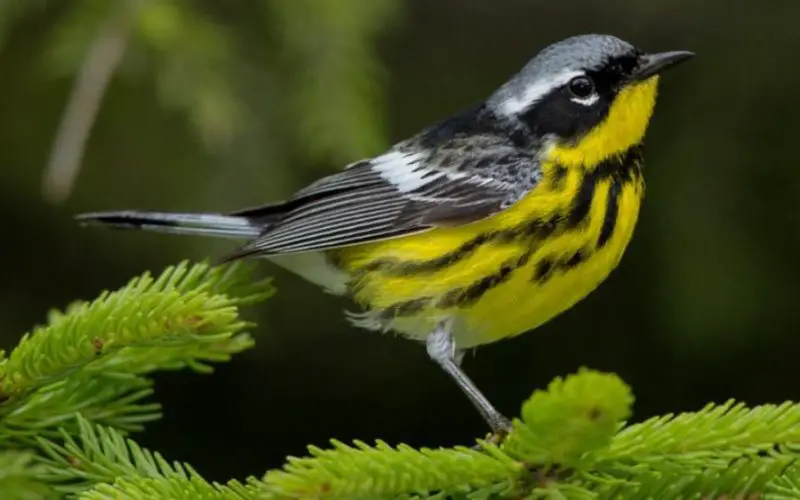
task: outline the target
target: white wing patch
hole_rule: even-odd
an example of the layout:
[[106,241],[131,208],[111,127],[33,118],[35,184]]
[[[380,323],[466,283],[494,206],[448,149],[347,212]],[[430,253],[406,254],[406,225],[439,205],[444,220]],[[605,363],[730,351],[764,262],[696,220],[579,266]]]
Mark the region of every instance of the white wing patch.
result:
[[512,96],[502,101],[499,108],[500,112],[508,116],[516,115],[522,112],[551,92],[552,90],[565,84],[575,77],[584,75],[585,71],[567,70],[547,78],[542,79],[534,82],[524,89],[521,95]]
[[399,192],[404,193],[415,191],[427,184],[445,175],[444,173],[424,167],[424,155],[417,153],[393,151],[377,157],[371,161],[371,168],[385,180],[393,185]]
[[[452,180],[459,180],[471,177],[478,177],[461,172],[432,168],[425,164],[425,155],[419,153],[394,151],[380,156],[372,160],[371,168],[376,172],[386,181],[392,184],[399,193],[410,194],[409,199],[423,200],[425,196],[415,195],[414,192],[419,191],[425,186],[443,177]],[[492,179],[486,179],[486,183],[490,183]],[[478,185],[483,184],[477,181]]]

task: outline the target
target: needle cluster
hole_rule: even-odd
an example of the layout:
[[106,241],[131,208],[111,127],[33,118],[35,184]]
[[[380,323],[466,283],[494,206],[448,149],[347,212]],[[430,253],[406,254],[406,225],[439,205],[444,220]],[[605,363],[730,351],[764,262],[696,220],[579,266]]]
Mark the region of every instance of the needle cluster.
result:
[[240,307],[267,298],[273,291],[267,282],[254,282],[241,264],[220,268],[182,263],[154,278],[145,274],[116,291],[51,314],[48,323],[27,334],[10,354],[0,359],[0,499],[218,499],[222,500],[337,499],[341,500],[438,499],[716,499],[800,499],[800,405],[791,403],[750,407],[731,401],[692,412],[657,417],[638,423],[629,423],[633,398],[630,388],[615,375],[582,369],[537,391],[525,402],[510,434],[501,442],[479,439],[471,446],[417,449],[401,444],[332,441],[326,448],[310,446],[305,457],[289,457],[283,467],[247,479],[221,484],[205,480],[187,464],[168,461],[159,454],[142,448],[128,436],[159,416],[159,406],[149,400],[153,389],[150,376],[155,370],[189,368],[203,373],[254,343],[244,331],[252,326],[240,318]]

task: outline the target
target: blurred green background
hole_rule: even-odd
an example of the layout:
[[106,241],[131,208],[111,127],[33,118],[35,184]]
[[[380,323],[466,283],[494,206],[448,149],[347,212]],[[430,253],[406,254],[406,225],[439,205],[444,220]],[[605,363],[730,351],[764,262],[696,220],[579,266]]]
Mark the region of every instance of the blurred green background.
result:
[[[796,200],[800,185],[796,147],[800,124],[798,1],[749,2],[725,0],[436,0],[113,0],[3,0],[0,4],[0,209],[2,220],[0,326],[3,348],[11,348],[23,333],[44,320],[47,310],[119,285],[145,270],[158,270],[183,258],[200,259],[231,249],[230,243],[202,239],[80,229],[71,218],[77,212],[117,208],[228,210],[281,198],[314,179],[412,134],[425,125],[482,99],[547,43],[583,32],[609,32],[650,50],[696,50],[698,58],[666,76],[647,144],[647,196],[637,233],[618,271],[588,299],[532,334],[484,348],[466,360],[466,369],[502,411],[513,415],[531,390],[582,365],[618,373],[635,388],[637,419],[734,397],[752,404],[800,398],[798,284],[800,280],[800,218]],[[340,314],[349,305],[264,262],[259,271],[274,276],[280,293],[247,315],[258,322],[257,346],[209,376],[170,372],[157,377],[157,398],[164,403],[165,416],[137,439],[173,459],[190,461],[207,477],[220,480],[259,473],[333,436],[434,446],[466,443],[486,430],[479,417],[416,343],[353,329]]]

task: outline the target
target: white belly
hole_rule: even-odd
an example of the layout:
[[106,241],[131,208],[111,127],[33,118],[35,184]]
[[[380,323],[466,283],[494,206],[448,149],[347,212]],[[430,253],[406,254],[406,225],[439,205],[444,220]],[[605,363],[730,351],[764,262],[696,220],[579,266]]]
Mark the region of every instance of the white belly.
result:
[[344,295],[347,290],[347,284],[348,278],[346,274],[332,266],[328,261],[324,253],[320,252],[306,252],[302,253],[266,256],[266,258],[281,267],[322,288],[327,292],[336,295]]

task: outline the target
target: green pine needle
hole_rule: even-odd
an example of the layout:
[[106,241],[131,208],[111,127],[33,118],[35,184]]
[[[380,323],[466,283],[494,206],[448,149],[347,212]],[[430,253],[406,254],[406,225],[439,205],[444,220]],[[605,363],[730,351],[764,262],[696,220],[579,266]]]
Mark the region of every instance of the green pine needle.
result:
[[763,498],[771,500],[793,500],[800,499],[800,467],[797,462],[793,462],[783,470],[781,474],[768,484],[767,493]]
[[623,419],[628,417],[633,398],[627,386],[615,376],[581,369],[578,374],[553,381],[546,391],[536,391],[523,406],[522,418],[515,421],[512,432],[499,447],[481,441],[479,449],[416,450],[405,446],[392,447],[380,442],[373,448],[357,442],[354,448],[337,442],[328,450],[310,447],[310,458],[290,458],[282,471],[270,471],[265,477],[266,490],[278,498],[296,499],[435,498],[535,498],[606,499],[744,498],[752,494],[793,495],[799,484],[783,477],[799,455],[793,450],[800,442],[800,405],[769,405],[750,409],[729,403],[678,416],[659,417],[623,429]]
[[523,470],[523,466],[496,450],[494,454],[462,447],[451,449],[416,449],[403,445],[392,447],[380,441],[373,447],[358,441],[353,447],[334,440],[332,450],[309,447],[311,458],[291,458],[283,471],[271,471],[265,476],[266,490],[279,498],[346,498],[351,499],[392,498],[405,493],[423,493],[438,491],[449,494],[475,492],[479,495],[485,493],[509,493],[512,489],[512,480]]
[[206,481],[188,465],[176,462],[170,463],[159,454],[142,448],[116,430],[95,425],[82,418],[78,418],[78,439],[73,438],[67,431],[62,431],[61,443],[40,438],[39,443],[46,458],[41,459],[44,469],[42,476],[60,492],[74,494],[79,498],[93,499],[208,498],[255,498],[254,494],[242,497],[231,488],[235,487],[239,491],[252,491],[237,483],[232,483],[231,487],[212,484]]
[[0,361],[0,391],[5,401],[0,408],[0,442],[11,439],[21,440],[58,435],[58,427],[73,425],[76,412],[88,419],[128,431],[141,429],[142,424],[159,417],[159,405],[142,401],[153,393],[151,381],[145,376],[153,371],[186,367],[202,372],[212,371],[209,363],[226,361],[233,355],[252,346],[254,341],[243,331],[252,325],[239,318],[239,307],[267,298],[273,291],[268,282],[252,280],[242,264],[223,267],[212,267],[207,264],[189,265],[185,262],[167,269],[156,279],[147,274],[133,280],[117,291],[104,293],[94,301],[73,304],[63,312],[50,312],[49,323],[25,335],[8,357]]
[[633,398],[630,389],[617,376],[582,370],[577,374],[564,379],[558,378],[551,382],[546,391],[536,391],[522,407],[522,420],[514,421],[514,430],[502,448],[511,455],[531,464],[558,464],[571,467],[577,465],[591,452],[607,447],[621,422],[629,416]]
[[800,443],[800,406],[789,402],[779,405],[765,405],[749,409],[743,404],[729,401],[721,405],[709,405],[698,412],[690,412],[675,416],[668,415],[651,419],[643,423],[631,426],[621,431],[606,454],[607,459],[639,461],[643,454],[663,460],[678,457],[684,460],[696,459],[699,463],[708,464],[708,459],[723,464],[744,454],[754,454],[770,450],[779,444]]
[[[189,267],[186,262],[168,269],[156,280],[148,274],[133,280],[119,291],[103,293],[95,302],[74,304],[65,314],[51,316],[51,323],[25,335],[1,367],[2,389],[7,395],[17,395],[44,385],[93,364],[101,372],[106,366],[140,374],[156,368],[136,363],[138,357],[125,348],[172,348],[195,344],[211,346],[203,351],[213,359],[220,355],[235,353],[247,344],[238,339],[230,349],[230,339],[249,325],[239,320],[237,306],[269,296],[272,289],[265,286],[263,291],[248,290],[248,294],[239,298],[226,295],[226,288],[237,286],[229,269],[212,268],[204,264]],[[190,357],[182,353],[175,360],[186,363]]]
[[35,463],[34,453],[15,451],[2,451],[0,455],[0,497],[4,500],[41,500],[58,498],[55,493],[41,478],[44,468],[40,465]]
[[240,308],[269,296],[273,291],[267,282],[253,281],[241,266],[215,267],[183,264],[168,269],[157,278],[146,275],[115,291],[50,314],[49,323],[30,332],[8,356],[0,356],[0,388],[5,399],[0,406],[0,464],[0,498],[32,500],[62,498],[93,500],[141,499],[298,500],[406,500],[573,499],[577,500],[766,499],[781,500],[800,499],[800,404],[788,403],[749,408],[733,401],[678,415],[667,415],[628,425],[633,397],[629,388],[617,376],[583,369],[534,392],[526,402],[508,437],[499,444],[480,440],[475,447],[420,449],[378,441],[375,445],[332,441],[329,449],[309,446],[307,458],[290,457],[283,468],[269,471],[262,477],[220,484],[205,480],[187,464],[167,461],[159,454],[140,447],[126,435],[159,415],[159,405],[147,401],[153,390],[149,374],[155,370],[188,368],[203,372],[253,344],[244,330],[252,326],[240,318]]

